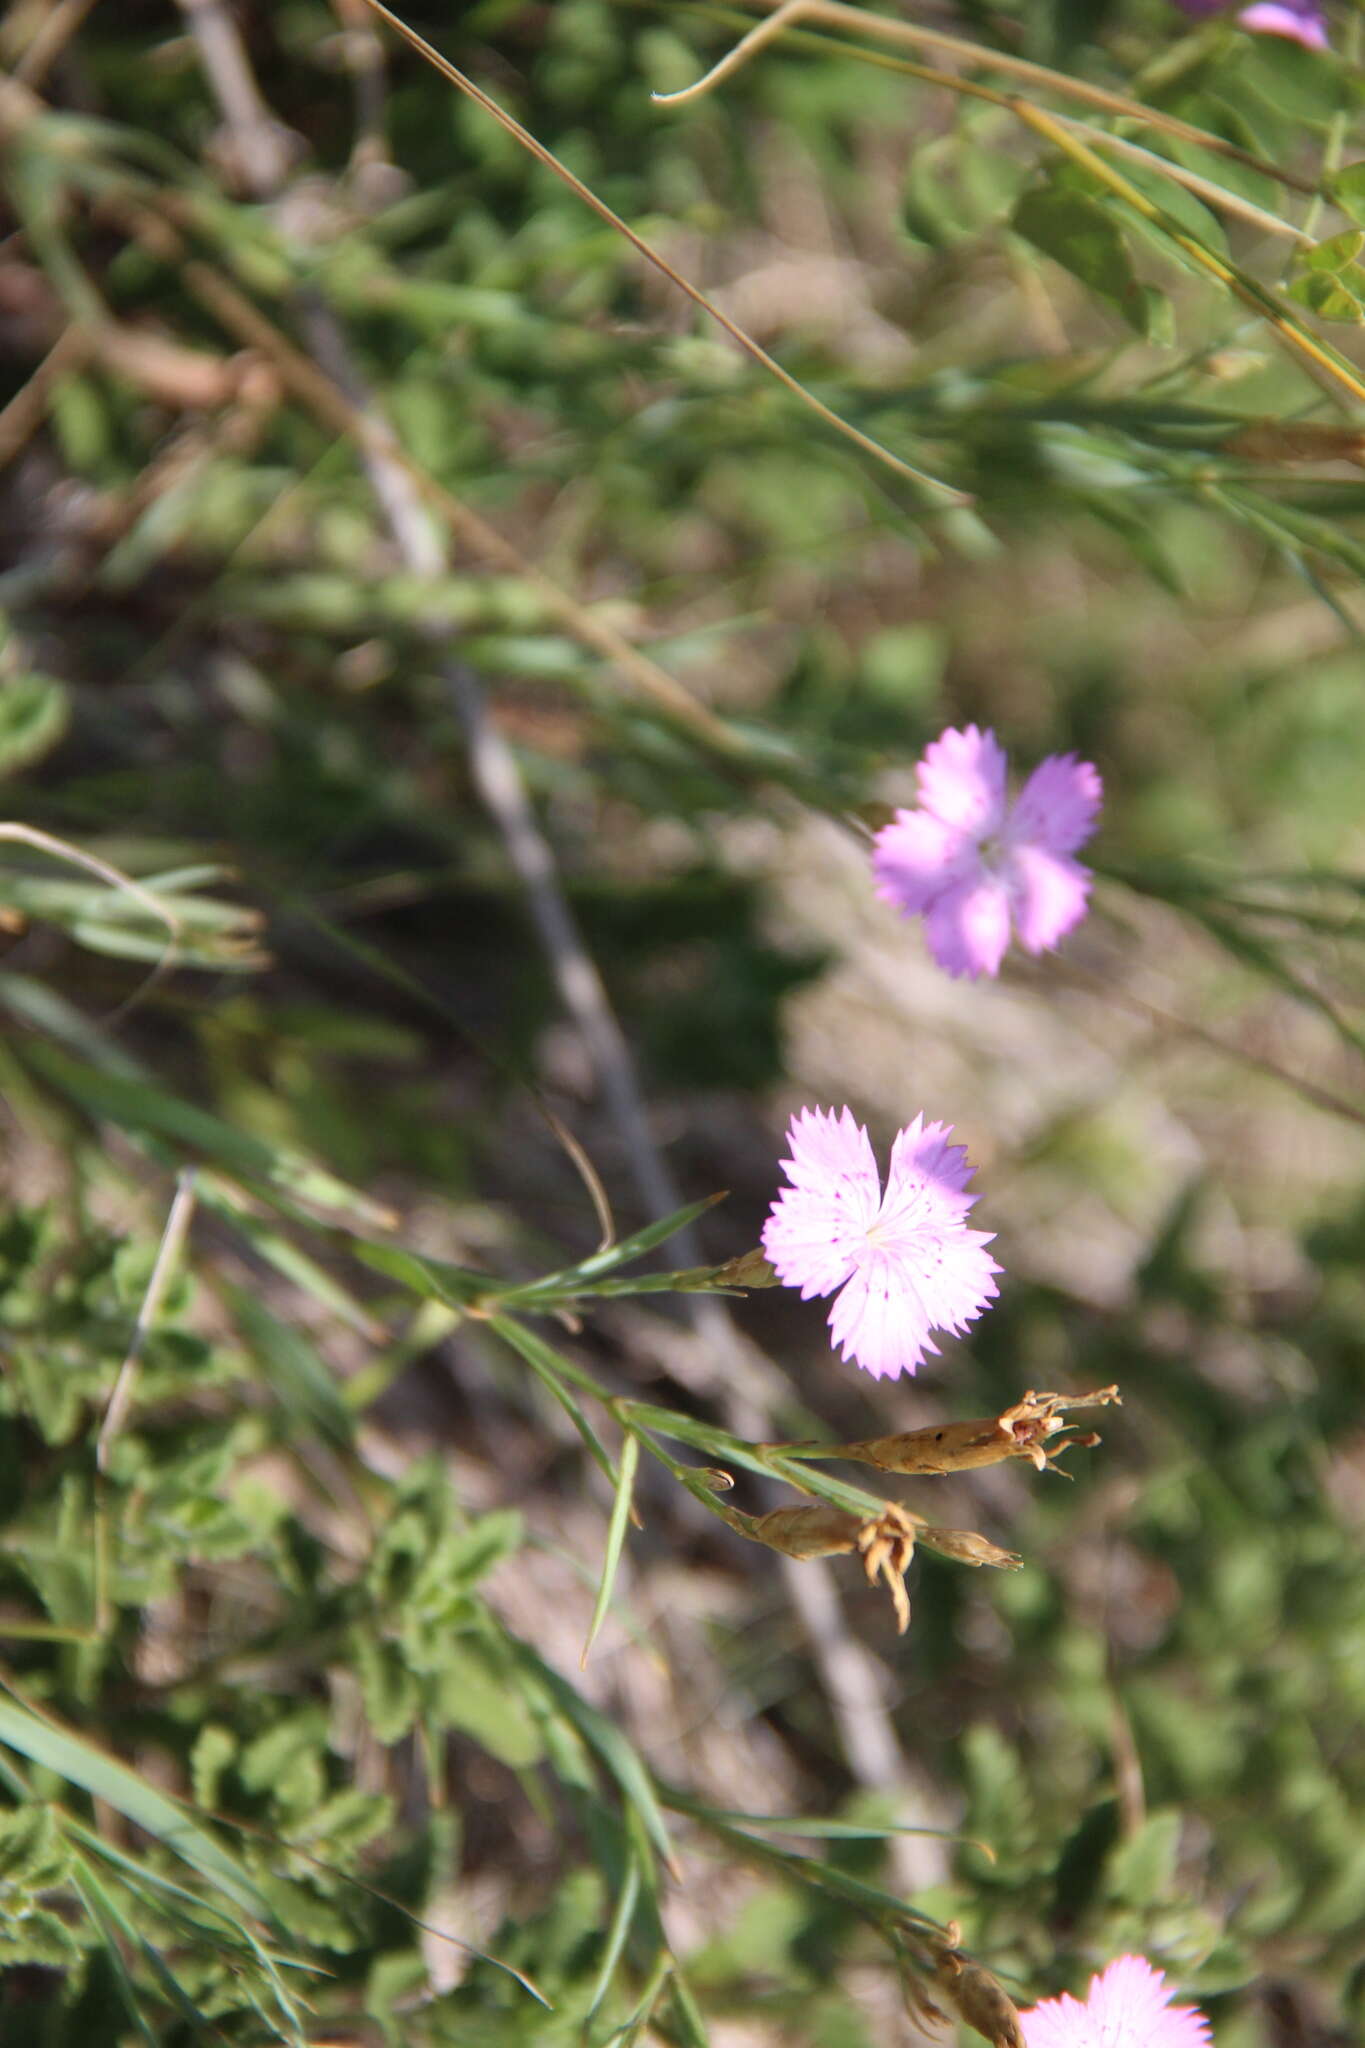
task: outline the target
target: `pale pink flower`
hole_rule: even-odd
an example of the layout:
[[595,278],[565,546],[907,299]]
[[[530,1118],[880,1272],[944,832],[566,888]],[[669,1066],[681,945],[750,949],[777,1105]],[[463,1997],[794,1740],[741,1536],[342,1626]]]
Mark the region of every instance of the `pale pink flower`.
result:
[[1255,4],[1244,8],[1238,16],[1239,25],[1250,31],[1281,36],[1294,40],[1311,49],[1326,50],[1329,46],[1326,24],[1319,9],[1315,5],[1293,4],[1274,4],[1274,0],[1264,0],[1264,4]]
[[781,1162],[791,1184],[778,1195],[763,1230],[763,1250],[782,1282],[800,1289],[803,1300],[838,1292],[828,1319],[834,1345],[876,1378],[913,1374],[926,1353],[937,1353],[930,1331],[960,1332],[998,1292],[992,1276],[1001,1270],[983,1249],[993,1237],[966,1227],[966,1216],[977,1198],[963,1191],[972,1173],[964,1148],[947,1143],[951,1127],[917,1117],[894,1141],[884,1195],[868,1133],[846,1107],[837,1113],[805,1108],[793,1116],[788,1134],[792,1157]]
[[918,766],[919,808],[900,811],[876,836],[872,860],[878,895],[908,916],[924,916],[926,942],[939,965],[955,976],[997,975],[1013,925],[1024,948],[1033,955],[1054,948],[1085,914],[1091,874],[1070,856],[1091,835],[1103,791],[1095,766],[1070,754],[1049,756],[1033,771],[1013,805],[1006,798],[1007,757],[991,732],[972,725],[963,730],[948,728],[929,746]]
[[[1330,46],[1323,10],[1316,0],[1255,0],[1255,4],[1244,7],[1236,16],[1238,24],[1249,31],[1288,37],[1311,49],[1325,50]],[[1188,15],[1203,18],[1225,11],[1224,0],[1176,0],[1176,4]]]
[[1019,2015],[1026,2048],[1210,2048],[1211,2038],[1207,2020],[1195,2007],[1170,2005],[1173,1992],[1165,1986],[1164,1974],[1138,1955],[1120,1956],[1102,1973],[1092,1977],[1084,2004],[1067,1994],[1044,2001]]

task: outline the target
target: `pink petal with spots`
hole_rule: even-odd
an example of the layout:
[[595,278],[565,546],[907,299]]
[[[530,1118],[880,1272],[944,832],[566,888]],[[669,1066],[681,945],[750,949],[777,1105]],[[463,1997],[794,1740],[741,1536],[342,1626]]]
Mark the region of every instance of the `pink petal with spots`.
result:
[[925,1124],[922,1114],[898,1134],[894,1141],[881,1213],[886,1219],[913,1202],[942,1207],[946,1216],[961,1218],[978,1197],[964,1193],[974,1170],[968,1162],[965,1147],[948,1143],[952,1126],[939,1122]]
[[835,1347],[877,1378],[913,1373],[926,1354],[936,1353],[932,1330],[961,1331],[997,1293],[994,1275],[1000,1270],[984,1249],[992,1238],[964,1224],[975,1197],[965,1191],[972,1171],[962,1147],[949,1144],[950,1127],[918,1117],[894,1141],[885,1199],[881,1198],[875,1162],[866,1131],[846,1108],[838,1112],[804,1109],[792,1119],[789,1136],[792,1156],[783,1163],[791,1184],[778,1195],[763,1229],[763,1247],[783,1283],[799,1288],[804,1299],[838,1291],[828,1319]]
[[866,1244],[866,1232],[880,1204],[880,1176],[867,1132],[846,1108],[837,1113],[805,1108],[791,1119],[788,1141],[793,1155],[782,1163],[792,1185],[781,1193],[765,1224],[762,1239],[764,1251],[783,1283],[799,1287],[803,1299],[829,1294],[847,1278]]
[[1033,844],[1056,854],[1073,854],[1092,834],[1103,796],[1102,780],[1092,763],[1079,761],[1074,754],[1049,756],[1031,773],[1010,813],[1005,836],[1010,845]]
[[829,1320],[833,1343],[845,1361],[852,1358],[876,1379],[914,1373],[924,1356],[938,1351],[929,1334],[932,1324],[930,1314],[904,1269],[902,1260],[889,1249],[870,1251],[834,1301]]

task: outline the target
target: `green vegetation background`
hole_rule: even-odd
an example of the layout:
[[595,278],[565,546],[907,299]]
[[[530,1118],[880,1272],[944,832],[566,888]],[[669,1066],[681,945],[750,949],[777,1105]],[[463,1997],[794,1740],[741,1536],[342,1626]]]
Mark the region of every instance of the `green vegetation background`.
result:
[[[755,18],[720,6],[494,0],[407,17],[843,420],[968,504],[857,448],[768,376],[513,137],[354,3],[13,5],[0,21],[0,811],[15,823],[0,871],[0,2041],[18,2044],[680,2042],[837,2048],[938,2038],[921,2006],[946,1922],[1024,2005],[1135,1947],[1205,2007],[1221,2048],[1349,2044],[1365,2022],[1365,1496],[1361,604],[1357,17],[1343,7],[1328,58],[1139,1],[913,8],[976,59],[823,30],[779,39],[709,97],[661,109]],[[774,1189],[787,1111],[847,1100],[884,1142],[921,1108],[965,1138],[1006,1277],[998,1306],[915,1382],[876,1387],[830,1355],[814,1304],[621,1290],[751,1249]],[[902,798],[926,739],[975,718],[1022,761],[1074,747],[1106,778],[1093,915],[1062,953],[977,988],[947,982],[869,889],[857,821]],[[1023,1465],[882,1489],[1025,1555],[1009,1577],[920,1555],[906,1639],[853,1561],[786,1563],[721,1523],[702,1466],[728,1469],[741,1512],[785,1502],[753,1441],[861,1438],[1115,1381],[1125,1399],[1064,1482]],[[419,469],[459,502],[434,574],[402,553],[356,446],[276,337],[335,373],[337,345]],[[511,764],[585,950],[545,943],[496,782]],[[567,1132],[626,1235],[726,1188],[679,1244],[585,1270],[601,1223]],[[599,971],[625,1050],[564,1005],[565,961]],[[604,630],[678,682],[698,717],[603,651]],[[666,1180],[618,1097],[633,1064]],[[908,74],[908,60],[988,83],[985,101]],[[569,1268],[568,1278],[489,1315],[491,1292]]]

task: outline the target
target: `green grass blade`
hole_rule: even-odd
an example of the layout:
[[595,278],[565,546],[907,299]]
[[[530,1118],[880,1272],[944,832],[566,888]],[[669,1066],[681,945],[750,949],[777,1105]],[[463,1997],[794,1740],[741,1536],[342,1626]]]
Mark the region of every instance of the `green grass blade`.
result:
[[[562,1378],[579,1390],[605,1403],[611,1398],[587,1371],[557,1351],[536,1334],[510,1317],[499,1315],[489,1316],[488,1326],[527,1361],[550,1375]],[[615,1466],[608,1459],[607,1470],[615,1485]]]
[[240,1332],[251,1349],[264,1380],[293,1424],[314,1432],[335,1449],[345,1452],[353,1441],[353,1419],[336,1381],[312,1346],[293,1327],[276,1317],[248,1290],[225,1284],[224,1292]]
[[76,1882],[90,1915],[102,1932],[120,1978],[120,1985],[138,2028],[155,2048],[155,2041],[136,2002],[136,1989],[123,1962],[122,1945],[141,1955],[166,1998],[198,2038],[221,2039],[220,2030],[199,2010],[154,1944],[131,1925],[100,1878],[86,1865],[77,1869]]
[[287,1198],[320,1209],[364,1218],[370,1227],[386,1228],[390,1220],[388,1212],[301,1153],[287,1147],[273,1146],[142,1079],[93,1068],[74,1060],[50,1043],[29,1039],[22,1048],[26,1062],[91,1116],[114,1124],[138,1136],[160,1140],[192,1152],[238,1178],[261,1183]]
[[958,1831],[897,1822],[853,1821],[830,1817],[769,1815],[717,1809],[668,1788],[662,1795],[671,1809],[726,1825],[818,1840],[886,1840],[899,1836],[923,1836],[972,1847],[994,1864],[997,1852],[981,1839]]
[[632,1851],[629,1856],[609,1930],[601,1964],[584,2018],[585,2025],[594,2017],[609,1989],[626,1942],[640,1890],[640,1868],[638,1859]]
[[773,1844],[741,1827],[724,1821],[702,1805],[670,1792],[667,1796],[667,1805],[679,1812],[686,1813],[750,1859],[782,1873],[791,1880],[833,1898],[863,1914],[877,1926],[909,1922],[941,1932],[940,1923],[909,1905],[903,1898],[856,1877],[834,1865]]
[[517,1657],[539,1681],[555,1707],[614,1780],[628,1807],[634,1810],[649,1842],[672,1874],[678,1868],[664,1816],[650,1776],[635,1749],[613,1723],[581,1697],[572,1685],[546,1664],[527,1643],[512,1642]]
[[523,1329],[509,1318],[494,1317],[491,1325],[504,1342],[517,1351],[568,1414],[586,1447],[613,1487],[617,1484],[616,1470],[603,1444],[558,1370],[560,1361],[557,1353],[534,1333]]
[[580,1659],[580,1669],[585,1667],[594,1642],[607,1614],[631,1512],[634,1485],[639,1459],[639,1439],[627,1434],[622,1443],[617,1480],[601,1579],[587,1637]]
[[5,1688],[0,1701],[0,1742],[107,1803],[173,1851],[249,1916],[268,1924],[274,1918],[270,1907],[245,1870],[191,1816],[185,1807],[154,1788],[126,1766],[74,1734],[33,1712]]
[[690,1444],[722,1466],[733,1465],[766,1477],[783,1479],[801,1491],[862,1516],[878,1515],[885,1509],[885,1499],[815,1471],[803,1463],[745,1442],[718,1427],[651,1404],[629,1400],[615,1404],[618,1415],[668,1438]]
[[490,1276],[413,1252],[402,1246],[353,1237],[349,1240],[349,1248],[362,1263],[396,1281],[421,1297],[436,1300],[447,1306],[459,1309],[488,1293],[496,1284]]
[[503,1290],[493,1287],[487,1291],[497,1294],[500,1305],[511,1307],[529,1304],[551,1295],[560,1299],[591,1291],[591,1283],[648,1252],[688,1226],[726,1197],[722,1192],[690,1204],[592,1256],[531,1283]]
[[366,1308],[310,1255],[259,1216],[251,1213],[234,1190],[211,1173],[202,1173],[196,1185],[200,1206],[217,1212],[250,1243],[254,1250],[292,1283],[313,1297],[320,1306],[372,1342],[382,1341],[383,1330]]
[[136,1987],[129,1972],[121,1943],[125,1941],[134,1949],[140,1946],[139,1938],[119,1913],[105,1888],[88,1867],[78,1866],[73,1874],[73,1881],[89,1918],[99,1933],[130,2019],[148,2048],[158,2048],[157,2038],[140,2006]]

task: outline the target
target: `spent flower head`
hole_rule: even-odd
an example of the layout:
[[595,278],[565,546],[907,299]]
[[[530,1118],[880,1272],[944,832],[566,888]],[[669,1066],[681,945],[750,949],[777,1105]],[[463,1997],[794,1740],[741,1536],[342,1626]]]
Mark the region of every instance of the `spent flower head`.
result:
[[1164,1973],[1139,1956],[1130,1954],[1116,1959],[1102,1972],[1092,1977],[1084,2003],[1067,1994],[1043,2001],[1019,2015],[1026,2048],[1211,2048],[1209,2023],[1195,2007],[1171,2005],[1173,1991],[1165,1985]]
[[1071,857],[1092,833],[1103,790],[1095,766],[1070,754],[1049,756],[1035,769],[1012,805],[1007,800],[1007,757],[991,730],[967,729],[946,729],[927,749],[917,768],[919,808],[902,810],[877,834],[872,857],[877,894],[907,916],[924,916],[926,941],[937,963],[954,976],[997,975],[1013,925],[1024,948],[1033,955],[1054,948],[1086,913],[1090,872]]
[[884,1194],[869,1136],[847,1107],[835,1112],[807,1108],[794,1115],[788,1133],[792,1156],[782,1162],[790,1183],[774,1202],[763,1231],[763,1250],[783,1283],[800,1289],[803,1300],[838,1292],[828,1319],[835,1347],[877,1378],[913,1373],[926,1354],[938,1351],[929,1334],[935,1330],[959,1333],[998,1292],[993,1276],[1001,1270],[984,1249],[992,1236],[967,1228],[966,1216],[977,1198],[964,1191],[972,1173],[964,1148],[947,1143],[951,1127],[917,1117],[894,1141]]

